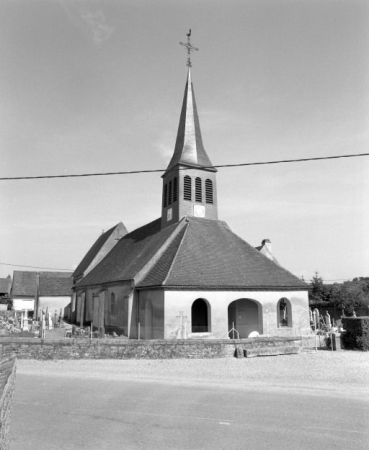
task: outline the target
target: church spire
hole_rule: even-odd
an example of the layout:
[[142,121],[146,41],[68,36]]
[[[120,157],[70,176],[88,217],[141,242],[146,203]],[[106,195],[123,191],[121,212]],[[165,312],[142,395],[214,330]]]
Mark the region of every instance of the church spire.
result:
[[166,171],[168,171],[178,164],[189,165],[195,167],[201,166],[216,171],[216,169],[211,169],[213,166],[206,152],[203,144],[195,97],[191,78],[190,67],[189,67],[181,112],[176,141],[174,153]]
[[217,209],[216,174],[217,170],[212,164],[206,152],[203,144],[195,98],[190,71],[191,65],[190,54],[192,50],[199,50],[190,44],[191,29],[187,36],[187,44],[179,43],[187,48],[188,54],[187,64],[188,68],[187,80],[184,94],[174,153],[166,170],[162,176],[163,180],[162,215],[162,228],[177,222],[184,216],[207,218],[216,220],[218,216]]

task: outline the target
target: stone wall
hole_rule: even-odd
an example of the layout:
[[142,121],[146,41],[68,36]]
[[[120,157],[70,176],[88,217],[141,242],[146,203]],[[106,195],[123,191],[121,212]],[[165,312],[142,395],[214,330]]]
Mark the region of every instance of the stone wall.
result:
[[234,356],[237,348],[243,349],[265,347],[282,347],[301,346],[301,338],[260,338],[237,340],[220,340],[216,339],[204,340],[146,340],[94,339],[81,338],[58,340],[45,340],[33,338],[8,338],[0,338],[0,354],[8,355],[14,352],[19,359],[51,360],[56,359],[154,359],[189,358],[221,358]]
[[11,417],[12,405],[15,386],[15,375],[16,371],[15,356],[10,354],[11,355],[1,355],[0,364],[0,391],[1,395],[0,400],[0,450],[6,450],[9,448],[9,436]]

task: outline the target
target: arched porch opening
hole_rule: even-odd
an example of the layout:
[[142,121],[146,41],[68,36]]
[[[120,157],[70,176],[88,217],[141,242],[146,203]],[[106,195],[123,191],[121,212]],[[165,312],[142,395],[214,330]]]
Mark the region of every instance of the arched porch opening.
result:
[[193,302],[191,309],[191,315],[192,333],[202,333],[211,331],[210,326],[211,322],[210,317],[210,306],[206,300],[199,298]]
[[247,338],[249,334],[255,331],[261,334],[263,333],[262,312],[262,306],[257,301],[250,299],[238,299],[229,304],[228,309],[228,329],[231,330],[233,326],[239,333],[239,338]]

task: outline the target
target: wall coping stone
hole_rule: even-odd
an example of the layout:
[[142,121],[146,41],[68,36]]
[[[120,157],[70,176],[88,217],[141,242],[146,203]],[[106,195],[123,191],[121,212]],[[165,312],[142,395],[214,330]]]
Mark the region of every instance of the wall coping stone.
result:
[[121,346],[134,345],[198,345],[201,343],[207,345],[226,344],[233,345],[274,342],[287,342],[300,341],[302,340],[300,336],[287,337],[278,337],[260,337],[235,340],[227,339],[186,339],[164,340],[159,339],[153,340],[143,340],[128,339],[121,340],[117,338],[107,339],[101,339],[95,338],[91,339],[87,338],[73,338],[59,339],[23,338],[1,337],[0,340],[0,345],[12,343],[16,344],[51,345],[61,344],[67,346],[90,343],[97,345],[119,345]]

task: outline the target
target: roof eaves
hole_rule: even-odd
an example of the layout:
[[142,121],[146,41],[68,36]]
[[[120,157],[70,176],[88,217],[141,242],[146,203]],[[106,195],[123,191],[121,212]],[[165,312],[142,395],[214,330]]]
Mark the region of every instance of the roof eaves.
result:
[[241,286],[213,285],[202,285],[204,286],[196,285],[158,285],[156,286],[150,286],[136,287],[136,289],[141,290],[159,289],[176,290],[183,290],[187,291],[189,290],[204,291],[209,290],[213,291],[216,290],[239,291],[292,291],[298,292],[303,291],[307,291],[308,287],[300,286],[259,286]]
[[99,288],[101,287],[106,288],[110,286],[119,285],[122,283],[134,283],[134,279],[132,278],[125,278],[127,279],[122,279],[113,281],[109,281],[100,283],[90,284],[80,284],[82,283],[84,279],[82,279],[80,283],[77,283],[74,287],[75,291],[81,288],[87,288],[92,289]]

